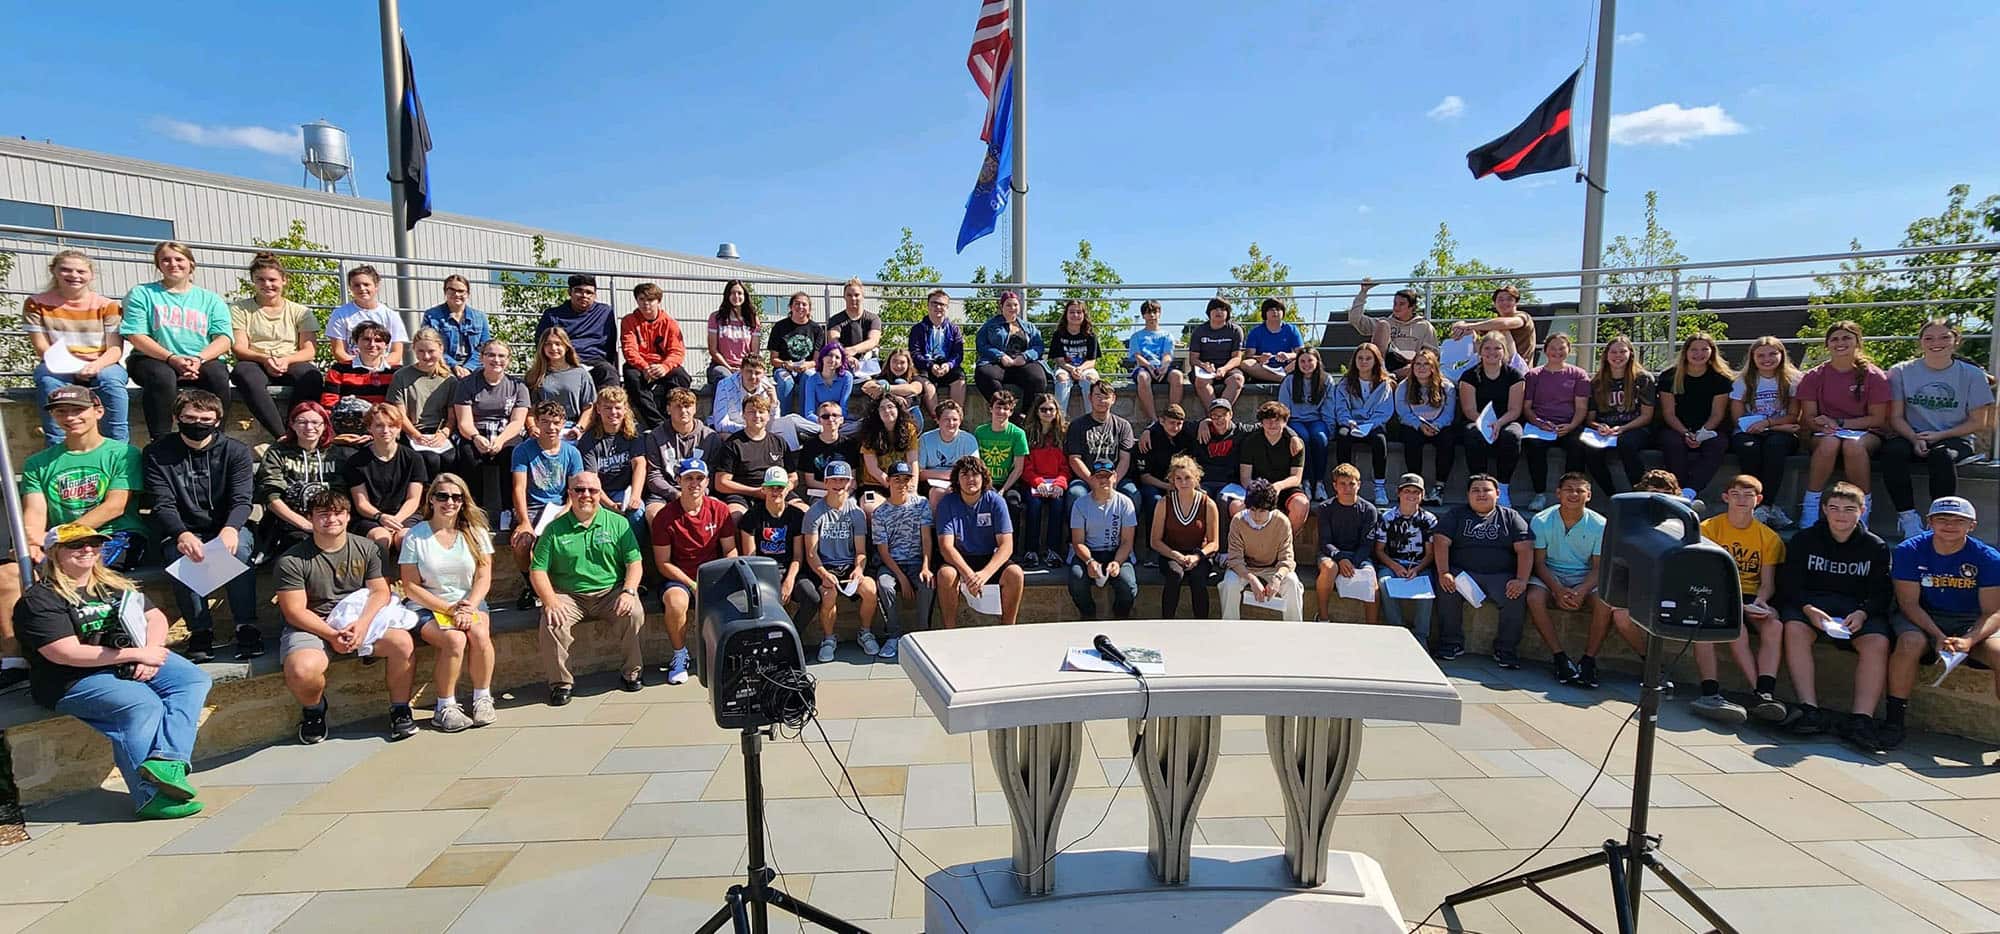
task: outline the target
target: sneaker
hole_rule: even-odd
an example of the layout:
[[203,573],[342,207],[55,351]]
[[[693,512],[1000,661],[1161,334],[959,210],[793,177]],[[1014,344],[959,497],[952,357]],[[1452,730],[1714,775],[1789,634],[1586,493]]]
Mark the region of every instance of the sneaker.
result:
[[1688,499],[1689,508],[1698,514],[1705,512],[1707,508],[1705,501],[1698,497]]
[[158,796],[174,801],[192,801],[196,796],[196,789],[186,780],[188,763],[173,760],[161,759],[148,759],[140,764],[138,771],[149,781],[156,786]]
[[635,693],[640,692],[643,688],[643,684],[642,677],[638,675],[621,676],[620,683],[621,690],[627,693]]
[[1790,527],[1795,524],[1792,519],[1781,506],[1774,505],[1767,507],[1769,519],[1766,524],[1775,530],[1782,530]]
[[1878,744],[1881,750],[1886,751],[1892,750],[1900,746],[1906,737],[1906,729],[1904,725],[1890,722],[1885,720],[1878,723],[1876,732]]
[[1494,659],[1496,666],[1503,670],[1519,670],[1522,666],[1519,660],[1513,657],[1495,655]]
[[1442,648],[1438,651],[1436,656],[1438,660],[1445,661],[1455,660],[1464,654],[1464,649],[1460,646],[1447,646]]
[[572,687],[568,685],[551,685],[548,690],[547,705],[553,707],[560,707],[568,705],[572,699]]
[[[434,729],[446,733],[456,733],[474,726],[474,719],[468,716],[460,705],[452,703],[436,711],[431,721]],[[488,704],[490,712],[490,700]]]
[[1558,683],[1566,685],[1576,685],[1580,677],[1580,669],[1576,662],[1565,657],[1553,664],[1553,673]]
[[1759,505],[1753,509],[1753,518],[1758,522],[1775,529],[1771,514],[1770,507]]
[[391,742],[399,741],[414,736],[417,732],[417,727],[411,710],[406,706],[394,706],[391,711],[387,735]]
[[893,659],[897,657],[899,646],[899,637],[892,637],[882,643],[880,652],[878,657],[884,659]]
[[205,806],[197,800],[176,801],[163,794],[156,794],[137,810],[134,815],[140,820],[165,820],[185,818],[200,813]]
[[1598,689],[1600,685],[1596,669],[1596,659],[1591,656],[1586,656],[1578,663],[1577,673],[1571,684],[1576,687],[1587,689]]
[[1548,505],[1548,499],[1545,493],[1539,492],[1529,501],[1528,509],[1532,512],[1538,513]]
[[688,679],[689,673],[689,651],[685,648],[676,649],[668,668],[667,683],[671,685],[677,685],[685,683]]
[[1825,711],[1817,707],[1807,708],[1794,708],[1792,715],[1781,725],[1790,733],[1799,736],[1808,736],[1817,735],[1825,731],[1826,727]]
[[1922,518],[1914,511],[1906,511],[1898,514],[1897,529],[1900,538],[1906,540],[1918,536],[1925,530]]
[[865,656],[875,657],[880,654],[880,644],[871,631],[863,630],[858,636],[857,641]]
[[1507,508],[1513,508],[1510,490],[1507,486],[1503,485],[1498,492],[1498,505]]
[[1879,735],[1876,722],[1873,717],[1865,714],[1852,714],[1844,731],[1844,736],[1850,744],[1865,753],[1871,754],[1884,751]]
[[536,598],[532,588],[524,584],[515,601],[515,609],[520,610],[530,610],[536,605]]
[[28,686],[30,676],[28,668],[11,668],[9,669],[0,669],[0,694]]
[[826,637],[821,643],[817,655],[818,662],[830,662],[834,660],[837,648],[837,640],[832,637]]
[[1769,692],[1758,692],[1756,696],[1756,701],[1750,706],[1750,714],[1763,721],[1774,723],[1781,723],[1786,719],[1789,709],[1786,704],[1777,700]]
[[265,654],[264,641],[261,632],[254,626],[240,625],[236,631],[236,659],[241,660],[249,660]]
[[1044,553],[1044,563],[1046,567],[1052,570],[1062,569],[1066,563],[1061,552],[1054,550],[1050,550]]
[[1445,488],[1442,481],[1431,485],[1423,500],[1425,505],[1442,506]]
[[472,727],[482,727],[490,725],[497,721],[497,714],[493,699],[489,696],[475,697],[472,701],[472,707],[470,720]]
[[1023,557],[1021,563],[1024,569],[1030,571],[1040,570],[1043,564],[1041,555],[1032,551],[1028,551]]
[[1747,719],[1747,711],[1742,706],[1730,701],[1720,693],[1700,696],[1691,705],[1694,714],[1713,721],[1730,724],[1740,724]]
[[1390,506],[1389,497],[1385,488],[1379,485],[1375,489],[1373,500],[1374,504],[1380,509],[1386,509]]
[[213,653],[214,637],[212,631],[198,631],[190,634],[186,642],[182,653],[187,660],[198,664],[213,661]]
[[328,732],[326,720],[326,707],[324,703],[314,708],[302,708],[300,723],[298,729],[298,737],[301,743],[307,745],[317,744],[327,738]]

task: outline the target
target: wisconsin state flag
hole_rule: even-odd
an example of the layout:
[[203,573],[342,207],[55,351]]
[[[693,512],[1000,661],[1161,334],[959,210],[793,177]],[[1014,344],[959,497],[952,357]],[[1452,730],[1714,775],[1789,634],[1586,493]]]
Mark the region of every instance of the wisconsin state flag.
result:
[[1582,71],[1578,68],[1519,125],[1501,137],[1467,153],[1468,166],[1476,180],[1492,174],[1504,179],[1563,169],[1575,164],[1570,132],[1574,91]]

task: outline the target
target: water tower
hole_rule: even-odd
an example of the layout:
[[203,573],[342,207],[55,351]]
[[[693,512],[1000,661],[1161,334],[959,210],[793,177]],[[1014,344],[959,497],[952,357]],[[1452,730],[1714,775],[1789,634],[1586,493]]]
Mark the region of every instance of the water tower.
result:
[[302,126],[302,163],[307,174],[306,187],[316,187],[323,192],[338,193],[340,183],[345,182],[348,195],[357,195],[352,179],[353,164],[347,132],[321,118]]

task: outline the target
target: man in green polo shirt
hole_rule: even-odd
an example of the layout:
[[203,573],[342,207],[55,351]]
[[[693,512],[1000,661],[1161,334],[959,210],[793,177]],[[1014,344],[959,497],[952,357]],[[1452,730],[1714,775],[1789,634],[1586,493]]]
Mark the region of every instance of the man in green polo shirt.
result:
[[548,704],[560,707],[570,702],[574,681],[568,662],[576,625],[589,619],[610,622],[623,647],[622,688],[629,693],[641,690],[643,609],[638,594],[644,565],[630,522],[615,510],[601,508],[604,487],[596,472],[573,473],[566,484],[567,512],[553,519],[534,545],[529,568],[530,583],[543,608],[539,642],[549,686]]

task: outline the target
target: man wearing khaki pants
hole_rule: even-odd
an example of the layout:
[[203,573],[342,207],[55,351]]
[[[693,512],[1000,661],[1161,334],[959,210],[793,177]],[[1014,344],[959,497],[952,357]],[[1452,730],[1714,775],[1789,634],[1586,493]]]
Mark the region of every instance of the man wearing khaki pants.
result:
[[568,662],[576,625],[590,619],[611,623],[624,651],[621,672],[623,691],[635,692],[641,689],[643,611],[638,593],[644,565],[630,522],[615,510],[599,508],[604,489],[596,472],[580,472],[569,477],[566,488],[567,512],[551,521],[534,545],[529,568],[530,582],[543,607],[539,643],[549,686],[548,704],[560,707],[570,702],[574,679]]

